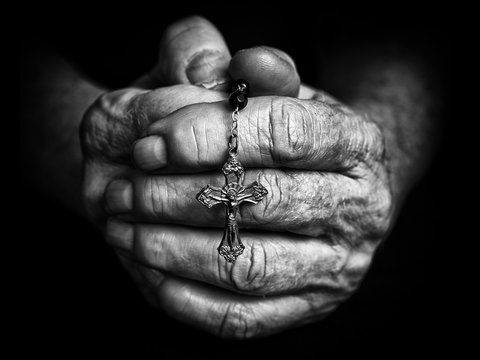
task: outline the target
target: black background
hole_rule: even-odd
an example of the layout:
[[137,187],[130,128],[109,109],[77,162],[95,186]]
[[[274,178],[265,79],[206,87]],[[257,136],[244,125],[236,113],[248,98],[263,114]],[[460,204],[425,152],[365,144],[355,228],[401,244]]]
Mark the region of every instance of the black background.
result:
[[154,65],[161,32],[171,22],[189,14],[201,14],[215,23],[224,35],[232,51],[259,44],[275,46],[288,52],[294,59],[304,82],[321,85],[321,79],[315,69],[325,53],[345,42],[386,41],[393,38],[415,49],[434,66],[444,92],[442,116],[438,118],[445,130],[438,150],[426,175],[409,195],[391,235],[378,251],[375,261],[360,290],[325,321],[285,332],[270,338],[245,342],[225,341],[183,325],[149,307],[93,226],[72,214],[34,189],[27,170],[22,177],[23,203],[35,204],[35,211],[21,230],[28,250],[37,260],[20,283],[26,290],[24,310],[27,315],[21,334],[33,351],[61,355],[116,355],[137,354],[162,358],[206,355],[212,358],[236,358],[277,357],[293,354],[322,359],[323,354],[342,354],[354,351],[359,354],[438,353],[448,350],[462,351],[463,347],[457,343],[460,330],[458,304],[463,302],[463,290],[458,286],[457,261],[466,248],[457,245],[467,240],[458,230],[464,226],[452,213],[452,209],[462,209],[457,203],[459,182],[455,170],[462,164],[454,149],[461,146],[464,127],[459,125],[458,113],[453,111],[454,87],[453,45],[460,35],[449,30],[452,14],[432,11],[419,13],[413,8],[394,6],[381,12],[322,9],[269,7],[265,5],[262,9],[243,3],[218,3],[210,6],[203,4],[166,9],[133,8],[135,3],[109,14],[94,7],[88,9],[71,4],[60,10],[43,8],[41,14],[26,20],[27,34],[20,43],[26,55],[31,46],[52,46],[65,54],[90,77],[113,88],[124,87]]

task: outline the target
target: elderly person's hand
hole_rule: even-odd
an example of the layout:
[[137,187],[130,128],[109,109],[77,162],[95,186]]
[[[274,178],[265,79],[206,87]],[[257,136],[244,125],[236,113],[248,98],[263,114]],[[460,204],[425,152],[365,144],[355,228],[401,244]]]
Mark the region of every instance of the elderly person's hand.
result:
[[223,176],[219,170],[225,162],[230,113],[224,101],[194,104],[185,107],[151,124],[147,130],[148,136],[136,143],[134,154],[138,167],[156,168],[156,175],[138,172],[109,186],[106,197],[108,210],[114,215],[123,215],[125,221],[116,219],[109,222],[106,235],[109,243],[125,252],[127,257],[146,266],[145,277],[160,306],[173,316],[222,336],[245,337],[264,335],[321,318],[330,312],[358,287],[369,266],[376,248],[387,232],[391,223],[393,203],[382,132],[367,116],[327,98],[321,93],[313,93],[309,99],[273,96],[253,98],[241,113],[238,128],[240,140],[238,158],[246,169],[246,183],[258,180],[269,192],[257,206],[245,205],[239,209],[239,225],[246,250],[232,265],[217,255],[216,249],[222,236],[224,209],[205,209],[194,197],[205,184],[223,184]]
[[[146,174],[134,168],[130,152],[133,144],[151,123],[169,116],[196,103],[205,104],[210,103],[225,104],[229,93],[222,91],[228,87],[229,79],[226,71],[229,64],[230,56],[221,36],[211,24],[203,19],[194,17],[179,22],[171,26],[162,40],[159,65],[149,74],[143,77],[131,88],[104,93],[90,108],[84,117],[81,133],[85,161],[84,170],[83,192],[88,214],[93,221],[104,231],[108,212],[115,214],[125,208],[125,199],[129,198],[128,179],[139,179]],[[272,94],[285,95],[298,95],[300,82],[292,60],[284,53],[278,50],[264,47],[240,52],[230,64],[230,72],[234,77],[246,73],[258,73],[252,81],[252,95]],[[139,285],[144,290],[155,286],[162,277],[157,277],[157,273],[151,273],[149,267],[139,266],[129,258],[121,257],[128,269],[135,275],[137,266],[142,277],[138,278]],[[154,159],[142,158],[140,148],[139,167],[144,169],[158,166],[157,162],[164,154],[158,146],[144,139],[140,144],[153,152]],[[162,300],[155,294],[150,300]],[[107,234],[113,229],[110,225],[107,229]],[[164,84],[178,84],[158,87]]]
[[[158,63],[151,72],[142,77],[129,88],[103,93],[87,111],[81,126],[81,137],[84,156],[84,171],[83,194],[89,217],[102,228],[107,216],[104,208],[103,199],[106,186],[112,179],[126,176],[135,171],[130,154],[133,142],[137,140],[151,122],[164,117],[189,104],[223,101],[229,96],[224,90],[230,90],[231,77],[228,72],[231,58],[229,51],[220,33],[211,23],[201,17],[190,17],[172,24],[161,39],[159,59]],[[296,95],[299,91],[300,81],[292,60],[284,53],[276,49],[260,48],[251,53],[240,54],[230,67],[232,75],[240,73],[260,70],[261,74],[252,81],[253,95],[271,94],[288,95]],[[252,70],[259,62],[261,67]]]
[[[260,204],[239,207],[239,226],[246,251],[233,263],[226,262],[216,251],[224,224],[224,208],[206,210],[194,197],[205,184],[222,185],[224,180],[220,170],[226,159],[231,111],[222,95],[190,88],[185,89],[192,104],[178,103],[171,107],[159,106],[155,91],[135,99],[133,118],[148,126],[145,137],[135,144],[133,158],[141,171],[125,173],[122,179],[111,182],[106,193],[106,207],[113,218],[109,221],[106,232],[107,241],[118,250],[120,257],[137,279],[152,302],[176,318],[222,336],[239,338],[266,335],[323,318],[354,292],[369,268],[375,250],[390,228],[394,207],[392,181],[385,149],[383,133],[367,114],[349,107],[318,91],[302,86],[299,97],[269,96],[251,98],[247,107],[241,111],[238,126],[240,143],[237,156],[246,169],[245,183],[257,180],[267,188],[268,194]],[[238,53],[230,65],[234,72],[237,64],[262,64],[261,48]],[[166,99],[179,98],[181,94],[167,93]],[[243,73],[247,79],[255,79],[261,72],[252,77]]]

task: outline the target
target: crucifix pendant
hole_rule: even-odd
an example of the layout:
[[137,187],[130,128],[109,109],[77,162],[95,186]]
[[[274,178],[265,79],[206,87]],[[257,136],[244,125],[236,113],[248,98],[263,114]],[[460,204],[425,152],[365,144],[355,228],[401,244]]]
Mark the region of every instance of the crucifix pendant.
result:
[[234,262],[238,256],[242,254],[245,247],[240,239],[236,217],[239,206],[244,202],[249,202],[255,204],[261,201],[268,192],[262,185],[255,181],[245,186],[243,183],[245,172],[243,167],[237,158],[238,141],[237,124],[239,111],[245,107],[248,101],[246,96],[248,89],[248,83],[243,80],[237,80],[233,85],[233,92],[230,96],[229,100],[235,109],[232,114],[233,121],[228,150],[229,156],[222,169],[225,179],[225,185],[221,188],[210,185],[206,185],[197,195],[197,200],[209,209],[218,204],[224,204],[226,211],[225,228],[221,242],[217,250],[224,257],[227,262]]

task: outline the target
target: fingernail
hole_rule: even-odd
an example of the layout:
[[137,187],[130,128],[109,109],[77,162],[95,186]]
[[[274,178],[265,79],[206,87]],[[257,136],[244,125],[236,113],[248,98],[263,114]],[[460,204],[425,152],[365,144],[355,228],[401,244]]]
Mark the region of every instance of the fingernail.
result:
[[164,140],[161,136],[153,135],[141,139],[135,143],[133,150],[133,157],[136,164],[139,168],[146,171],[150,171],[154,170],[159,169],[167,165],[167,157],[166,144]]
[[191,84],[201,85],[209,89],[229,81],[228,70],[229,60],[225,55],[218,51],[204,50],[202,52],[196,53],[190,61],[186,69],[186,75]]
[[122,179],[120,180],[113,180],[107,187],[105,194],[105,199],[106,207],[108,212],[114,214],[119,214],[131,212],[133,208],[133,187],[131,182],[127,180]]
[[134,227],[133,225],[119,220],[115,218],[110,218],[107,222],[106,229],[106,233],[105,237],[108,245],[127,251],[131,251],[133,249],[134,235]]

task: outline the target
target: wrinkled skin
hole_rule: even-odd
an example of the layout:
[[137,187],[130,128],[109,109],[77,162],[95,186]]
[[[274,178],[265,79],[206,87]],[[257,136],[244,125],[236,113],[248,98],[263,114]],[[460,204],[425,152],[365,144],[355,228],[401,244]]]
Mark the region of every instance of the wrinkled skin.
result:
[[302,86],[298,97],[283,96],[272,90],[270,96],[251,97],[247,107],[240,112],[239,130],[240,138],[239,159],[246,169],[245,182],[259,181],[269,191],[264,200],[257,205],[240,206],[238,220],[245,251],[233,264],[227,262],[216,252],[224,223],[224,208],[205,209],[194,197],[205,184],[223,184],[223,176],[219,170],[225,161],[231,114],[226,93],[184,84],[163,87],[153,90],[133,88],[106,93],[94,103],[84,117],[82,136],[85,161],[84,196],[90,216],[104,230],[107,242],[115,248],[120,260],[132,275],[150,302],[177,319],[222,337],[235,338],[261,337],[325,317],[358,288],[369,267],[376,249],[391,227],[394,206],[382,131],[367,115],[354,110],[319,91]]

